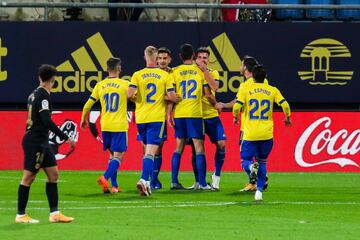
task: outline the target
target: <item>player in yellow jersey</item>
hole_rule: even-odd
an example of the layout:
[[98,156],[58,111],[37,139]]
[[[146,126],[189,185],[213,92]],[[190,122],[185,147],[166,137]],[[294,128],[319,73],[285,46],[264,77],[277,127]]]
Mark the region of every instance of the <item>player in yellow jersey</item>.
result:
[[[215,163],[215,170],[212,176],[212,182],[211,187],[215,190],[219,190],[220,178],[221,170],[224,162],[225,156],[225,142],[226,138],[223,125],[220,119],[218,110],[214,107],[216,104],[215,92],[210,90],[210,94],[202,97],[202,106],[203,116],[204,122],[205,132],[208,136],[211,142],[216,145],[216,152],[214,157]],[[203,62],[206,68],[209,61],[210,51],[205,47],[199,47],[196,52],[195,58],[197,62]],[[190,141],[192,148],[192,164],[195,177],[195,184],[187,189],[199,189],[199,183],[196,165],[196,158],[195,149],[193,143]],[[210,74],[208,74],[206,80],[211,77],[214,81],[219,81],[219,75],[218,71],[207,68]]]
[[[196,154],[196,164],[198,172],[199,182],[199,189],[210,190],[211,188],[206,182],[206,163],[204,151],[204,130],[202,106],[202,102],[203,92],[208,95],[210,92],[207,86],[216,91],[218,87],[218,83],[212,78],[206,77],[210,75],[210,74],[204,62],[198,62],[198,66],[192,63],[195,54],[193,48],[190,44],[185,44],[181,46],[180,53],[180,57],[183,62],[183,64],[173,69],[173,75],[176,87],[176,92],[181,95],[182,101],[175,106],[174,113],[174,121],[170,120],[171,124],[175,126],[176,148],[172,157],[172,178],[171,189],[185,189],[179,182],[178,177],[181,155],[184,149],[185,143],[185,139],[191,138],[194,143]],[[172,108],[171,104],[168,107],[168,114]],[[210,82],[205,81],[207,78]]]
[[[167,127],[165,123],[163,142],[159,145],[159,147],[158,151],[155,155],[154,160],[154,167],[151,175],[151,179],[150,183],[151,189],[161,189],[162,185],[158,177],[159,175],[162,163],[162,150],[164,142],[165,141],[167,140]],[[158,49],[157,63],[159,68],[171,74],[173,69],[169,66],[172,60],[171,53],[169,49],[165,47],[162,47]],[[137,140],[142,141],[141,137],[138,133],[137,138]],[[143,143],[143,152],[145,152],[145,146]],[[177,101],[180,101],[181,99],[179,96]],[[168,100],[166,95],[164,100]]]
[[141,177],[137,184],[137,186],[142,196],[147,196],[151,194],[150,177],[153,170],[153,164],[155,155],[158,151],[159,147],[163,142],[166,116],[166,107],[165,98],[166,94],[171,102],[177,99],[174,88],[174,83],[169,73],[157,67],[157,49],[152,46],[148,46],[144,52],[146,63],[146,67],[134,73],[132,77],[128,92],[128,98],[135,98],[136,93],[136,109],[135,113],[138,132],[145,147],[145,150],[143,158],[142,173]]
[[98,180],[98,184],[101,186],[104,193],[109,193],[109,186],[108,179],[111,178],[112,186],[112,192],[115,193],[119,192],[117,181],[117,171],[123,158],[124,153],[127,149],[128,138],[127,135],[128,128],[127,113],[127,93],[129,82],[118,78],[121,71],[121,61],[119,58],[111,57],[107,62],[108,77],[96,84],[89,99],[86,103],[83,108],[81,120],[81,128],[86,128],[89,124],[87,118],[88,114],[95,102],[100,101],[101,107],[101,126],[104,150],[109,150],[110,154],[110,160],[106,171]]
[[[167,140],[167,126],[165,123],[164,134],[164,140],[160,145],[158,151],[155,156],[154,161],[154,167],[152,172],[151,179],[150,183],[151,189],[161,189],[162,185],[158,178],[160,171],[162,163],[162,150],[164,142],[165,141]],[[162,47],[158,49],[158,53],[157,62],[159,68],[171,74],[172,74],[172,68],[169,66],[172,60],[171,53],[169,49],[165,47]],[[177,102],[178,102],[182,99],[178,96]],[[165,100],[169,100],[167,96],[165,96]]]
[[[250,56],[246,55],[245,55],[242,61],[242,64],[240,68],[240,73],[245,77],[245,81],[244,82],[240,84],[238,92],[239,92],[241,88],[245,87],[250,84],[254,83],[254,81],[252,71],[253,67],[258,64],[258,61],[254,58]],[[248,182],[243,189],[240,190],[240,192],[255,191],[256,191],[256,179],[252,178],[251,177],[250,172],[247,172],[247,173],[249,180]],[[225,108],[230,109],[232,108],[236,101],[236,97],[234,100],[228,103],[221,103],[221,102],[216,104],[216,109],[220,110],[221,111]],[[239,142],[239,146],[241,147],[244,125],[244,120],[246,117],[246,112],[244,108],[241,115],[240,133]],[[266,182],[264,186],[264,190],[267,188],[268,184],[268,178],[267,176]],[[264,79],[264,84],[268,84],[268,79]]]
[[[233,108],[234,123],[238,124],[238,117],[243,108],[246,113],[244,121],[243,138],[240,152],[242,163],[242,168],[255,178],[257,178],[257,189],[255,195],[255,200],[262,200],[262,193],[266,178],[266,160],[271,151],[273,144],[273,106],[274,102],[281,106],[286,117],[284,122],[286,126],[291,126],[290,114],[290,109],[289,105],[277,88],[264,83],[266,75],[265,68],[261,65],[256,65],[253,69],[253,73],[254,83],[247,85],[239,91],[236,102]],[[256,162],[252,163],[254,157]]]

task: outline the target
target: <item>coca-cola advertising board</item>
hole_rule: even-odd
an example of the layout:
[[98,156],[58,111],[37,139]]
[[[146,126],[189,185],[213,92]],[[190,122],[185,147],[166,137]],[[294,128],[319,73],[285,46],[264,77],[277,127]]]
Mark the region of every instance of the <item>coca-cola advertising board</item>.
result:
[[[292,112],[292,127],[285,127],[283,123],[284,115],[280,112],[274,112],[274,147],[267,161],[268,171],[279,172],[360,172],[360,112]],[[102,142],[99,121],[99,112],[95,111],[90,113],[90,128],[84,131],[79,128],[81,111],[55,111],[52,118],[63,131],[75,138],[77,144],[74,150],[70,149],[67,145],[51,133],[49,140],[57,159],[60,169],[73,170],[103,170],[107,167],[108,153],[102,150]],[[23,169],[23,152],[21,146],[21,142],[25,129],[27,111],[0,111],[0,169]],[[224,126],[227,139],[225,164],[224,162],[223,171],[242,171],[239,156],[239,125],[234,125],[232,121],[232,113],[221,113],[221,119]],[[136,139],[136,125],[133,119],[132,113],[128,113],[129,127],[129,146],[120,170],[141,170],[142,155],[141,144]],[[163,161],[162,170],[171,170],[171,157],[175,147],[174,130],[168,126],[168,140],[165,144],[163,155]],[[206,137],[205,146],[208,171],[214,169],[214,146]],[[181,170],[191,170],[191,148],[187,146],[182,157]]]

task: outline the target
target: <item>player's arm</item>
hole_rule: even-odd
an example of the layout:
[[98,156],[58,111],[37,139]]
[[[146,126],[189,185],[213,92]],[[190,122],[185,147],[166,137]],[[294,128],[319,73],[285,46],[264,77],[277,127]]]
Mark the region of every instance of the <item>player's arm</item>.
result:
[[285,121],[284,119],[285,126],[291,126],[291,111],[289,103],[288,103],[282,95],[278,89],[275,98],[276,103],[280,106],[281,106],[283,113],[284,111],[285,117]]
[[219,82],[216,78],[215,80],[210,73],[210,72],[207,68],[205,69],[207,70],[203,71],[205,78],[208,83],[210,87],[213,91],[217,91],[219,87]]
[[87,128],[89,124],[88,120],[87,119],[88,114],[90,111],[93,105],[97,102],[99,97],[98,92],[98,90],[99,88],[97,83],[91,95],[85,104],[82,110],[81,120],[80,127],[83,129]]
[[224,109],[232,109],[234,105],[236,102],[236,98],[230,102],[226,103],[218,102],[216,103],[215,107],[218,111],[222,111]]
[[89,124],[87,118],[88,114],[90,111],[92,107],[97,101],[97,99],[96,99],[91,96],[90,97],[85,104],[82,110],[81,121],[80,125],[82,129],[83,129],[87,128]]
[[207,67],[207,65],[203,62],[199,60],[196,62],[198,66],[202,71],[205,77],[205,79],[209,85],[209,86],[213,91],[217,91],[219,87],[219,81],[216,81],[212,75],[211,74]]
[[57,126],[52,120],[51,117],[51,113],[49,108],[50,104],[49,99],[46,97],[42,97],[40,100],[38,108],[39,110],[39,114],[42,122],[46,128],[52,132],[62,140],[64,140],[69,144],[72,146],[76,145],[75,144],[74,140],[61,131]]
[[245,93],[244,89],[240,89],[237,95],[237,98],[233,106],[233,111],[234,123],[237,124],[238,124],[239,116],[239,114],[242,110],[243,106],[245,102]]
[[[170,91],[167,91],[166,97],[167,95],[167,100],[173,103],[179,103],[182,99],[176,94],[174,90]],[[165,99],[166,101],[166,98]]]
[[166,110],[166,117],[168,124],[172,127],[176,126],[175,125],[173,114],[172,110],[173,111],[174,104],[173,102],[169,102],[167,105]]
[[242,88],[244,88],[243,84],[240,84],[236,98],[230,102],[226,103],[218,102],[215,107],[218,111],[222,111],[224,109],[232,109],[235,104],[238,97]]
[[131,79],[131,81],[128,88],[127,93],[127,97],[130,101],[135,102],[136,102],[136,93],[138,86],[138,82],[137,75],[138,74],[134,73]]
[[214,96],[208,86],[205,86],[204,89],[205,96],[212,105],[215,106],[217,103],[215,96]]
[[233,115],[234,121],[232,121],[236,124],[238,124],[239,118],[239,114],[242,110],[243,105],[244,103],[238,100],[237,99],[233,107]]
[[165,82],[165,87],[166,91],[165,100],[175,103],[179,103],[182,100],[180,96],[176,94],[175,89],[175,85],[174,80],[170,74],[169,73],[168,77]]

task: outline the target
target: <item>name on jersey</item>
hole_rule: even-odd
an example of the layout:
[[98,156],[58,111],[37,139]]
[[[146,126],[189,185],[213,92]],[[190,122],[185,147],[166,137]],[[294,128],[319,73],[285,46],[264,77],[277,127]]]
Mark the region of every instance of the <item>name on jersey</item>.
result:
[[271,92],[265,89],[261,88],[258,88],[254,89],[254,91],[249,91],[249,94],[252,95],[258,93],[263,93],[269,96],[270,94],[271,96]]
[[148,78],[154,78],[159,79],[162,77],[158,74],[154,73],[146,73],[142,74],[142,77],[143,79]]
[[116,83],[107,83],[106,85],[102,86],[102,90],[103,89],[110,87],[119,89],[120,87],[120,85]]
[[190,74],[191,75],[196,75],[197,73],[197,71],[193,70],[183,70],[185,71],[181,71],[180,74],[182,76]]

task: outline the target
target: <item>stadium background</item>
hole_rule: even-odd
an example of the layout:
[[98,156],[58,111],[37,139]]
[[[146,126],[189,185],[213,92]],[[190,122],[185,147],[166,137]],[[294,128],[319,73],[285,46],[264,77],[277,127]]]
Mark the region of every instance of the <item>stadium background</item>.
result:
[[[69,6],[42,9],[55,3],[45,0],[9,0],[0,4],[0,224],[1,239],[104,239],[290,239],[355,239],[360,239],[358,228],[360,213],[359,166],[360,162],[359,65],[359,38],[360,0],[271,0],[275,5],[266,5],[266,10],[220,9],[181,8],[177,9],[145,8],[136,23],[132,17],[134,9],[128,9],[119,21],[109,21],[109,7],[96,9],[83,7],[81,15],[76,0],[59,0]],[[164,186],[147,198],[139,197],[135,185],[140,174],[141,154],[140,143],[135,141],[136,128],[133,121],[130,125],[130,147],[121,166],[118,179],[122,192],[118,194],[103,194],[96,181],[106,167],[108,155],[101,148],[98,122],[93,125],[92,131],[79,131],[80,111],[96,81],[106,76],[105,61],[111,54],[123,59],[123,78],[129,79],[134,71],[144,66],[143,48],[150,44],[169,47],[173,53],[173,67],[180,63],[177,54],[180,44],[190,42],[196,47],[203,45],[211,48],[211,67],[219,70],[222,83],[217,98],[222,101],[232,100],[243,77],[239,73],[240,60],[246,53],[257,57],[267,68],[270,83],[280,88],[292,107],[293,128],[285,128],[282,123],[283,115],[277,107],[275,111],[275,147],[268,161],[269,175],[269,187],[264,193],[264,202],[254,201],[254,192],[238,192],[247,181],[246,173],[240,171],[238,141],[239,127],[232,124],[231,112],[221,113],[227,136],[227,155],[221,177],[221,191],[170,191],[171,171],[162,171],[159,177]],[[36,77],[38,65],[45,62],[56,65],[60,73],[55,90],[51,96],[54,108],[53,118],[61,129],[78,138],[76,150],[72,151],[51,133],[50,138],[60,164],[59,193],[59,207],[66,215],[76,217],[72,224],[49,224],[45,189],[46,175],[41,170],[32,186],[27,212],[41,223],[34,225],[14,224],[17,191],[22,174],[23,159],[21,145],[27,115],[26,98],[38,84]],[[300,3],[302,8],[314,4],[332,4],[324,7],[338,7],[342,4],[356,4],[358,10],[281,9],[273,10],[270,19],[268,7],[277,5]],[[170,155],[175,148],[170,127],[169,138],[164,150],[165,156],[162,170],[168,170],[170,166]],[[170,2],[177,7],[182,3],[220,2],[220,0],[144,0],[143,2]],[[185,187],[194,184],[193,171],[181,171],[180,180]],[[213,167],[213,148],[207,139],[206,146],[209,180]],[[182,160],[182,170],[190,170],[190,149]],[[99,2],[105,4],[105,0],[87,0],[83,5]],[[247,3],[270,2],[265,0],[242,0]],[[91,114],[93,122],[97,118],[99,106]],[[223,0],[227,3],[238,3],[238,0]],[[22,8],[34,4],[39,7]],[[11,9],[9,4],[19,4]],[[236,12],[241,13],[237,22]]]
[[[216,96],[218,101],[227,102],[233,99],[240,83],[245,79],[238,72],[242,56],[249,54],[259,59],[267,68],[270,82],[281,90],[290,103],[294,112],[293,117],[294,126],[289,130],[281,126],[282,113],[275,113],[275,148],[269,160],[269,171],[343,171],[360,172],[359,139],[359,126],[360,78],[358,70],[360,59],[360,36],[357,29],[358,22],[335,22],[291,23],[287,22],[267,23],[252,23],[156,22],[114,22],[102,23],[80,22],[0,22],[0,46],[1,50],[0,73],[0,102],[1,106],[0,117],[2,123],[0,131],[3,137],[0,142],[0,155],[8,161],[0,161],[0,169],[21,169],[23,160],[16,155],[21,151],[20,146],[26,114],[26,98],[37,85],[36,70],[41,63],[47,62],[55,65],[60,73],[51,97],[56,111],[54,118],[59,126],[67,127],[78,136],[78,146],[74,152],[59,161],[60,168],[74,170],[102,170],[106,164],[103,160],[107,154],[102,151],[100,143],[88,132],[80,131],[78,127],[81,107],[88,97],[95,83],[106,76],[105,61],[112,55],[121,57],[123,69],[122,77],[129,80],[133,72],[144,66],[143,50],[147,45],[166,46],[173,51],[172,67],[180,64],[177,51],[182,43],[187,42],[192,43],[195,47],[208,46],[211,50],[210,67],[220,72],[221,87]],[[240,171],[238,141],[239,132],[238,127],[232,124],[230,113],[221,113],[228,141],[224,171]],[[129,147],[122,168],[126,170],[139,170],[141,164],[140,143],[135,141],[136,128],[133,122],[130,126]],[[165,150],[164,170],[170,170],[170,158],[174,145],[170,129],[168,146]],[[58,155],[66,155],[67,151],[60,141],[53,140]],[[207,159],[212,159],[214,147],[207,141],[206,146]],[[190,170],[189,149],[186,156],[189,160],[182,163],[181,170]],[[303,134],[317,124],[308,137]],[[212,160],[207,167],[212,170]],[[73,122],[69,125],[64,124],[68,120]],[[79,159],[85,156],[85,160]]]

